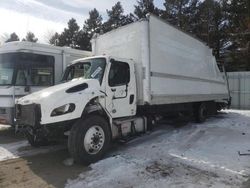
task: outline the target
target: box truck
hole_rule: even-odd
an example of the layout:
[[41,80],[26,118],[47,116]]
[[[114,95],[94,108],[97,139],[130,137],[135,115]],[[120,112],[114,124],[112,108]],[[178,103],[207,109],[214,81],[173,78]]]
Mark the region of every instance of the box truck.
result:
[[60,80],[63,72],[67,65],[73,60],[85,57],[90,56],[91,53],[86,51],[77,50],[65,47],[57,47],[49,45],[27,42],[9,42],[11,43],[6,43],[0,47],[0,124],[14,124],[14,114],[15,100],[26,95],[36,91],[40,90],[58,83]]
[[30,144],[35,146],[46,143],[49,139],[64,133],[68,136],[68,150],[76,162],[89,163],[94,162],[100,159],[108,149],[111,142],[118,139],[125,139],[130,136],[145,132],[154,125],[155,117],[176,113],[187,112],[194,115],[199,122],[204,121],[207,115],[213,113],[227,105],[229,98],[226,82],[218,68],[211,49],[200,41],[168,24],[156,17],[151,15],[145,19],[117,29],[102,35],[93,37],[92,48],[94,56],[77,60],[68,66],[64,74],[63,83],[48,88],[19,99],[16,106],[16,115],[19,125],[23,126]]

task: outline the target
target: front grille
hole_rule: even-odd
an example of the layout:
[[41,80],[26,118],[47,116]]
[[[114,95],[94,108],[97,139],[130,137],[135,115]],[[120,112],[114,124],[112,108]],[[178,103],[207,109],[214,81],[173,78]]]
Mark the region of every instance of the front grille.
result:
[[24,105],[17,104],[19,105],[16,105],[16,118],[18,125],[39,126],[38,125],[40,124],[41,116],[41,110],[40,105],[36,104]]

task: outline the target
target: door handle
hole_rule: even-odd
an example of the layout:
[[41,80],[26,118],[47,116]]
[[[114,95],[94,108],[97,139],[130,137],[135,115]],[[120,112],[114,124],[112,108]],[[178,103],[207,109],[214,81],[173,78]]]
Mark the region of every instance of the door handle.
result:
[[132,104],[134,101],[134,94],[132,94],[131,96],[130,94],[129,104]]
[[111,88],[111,91],[114,92],[116,91],[116,88]]

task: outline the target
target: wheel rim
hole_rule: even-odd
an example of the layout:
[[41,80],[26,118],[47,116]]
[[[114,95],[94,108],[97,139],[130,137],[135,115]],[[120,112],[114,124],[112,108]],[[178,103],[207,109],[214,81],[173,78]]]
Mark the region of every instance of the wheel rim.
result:
[[103,130],[100,126],[96,125],[89,128],[85,135],[84,140],[84,147],[87,153],[90,154],[97,154],[103,147],[105,139],[105,135]]

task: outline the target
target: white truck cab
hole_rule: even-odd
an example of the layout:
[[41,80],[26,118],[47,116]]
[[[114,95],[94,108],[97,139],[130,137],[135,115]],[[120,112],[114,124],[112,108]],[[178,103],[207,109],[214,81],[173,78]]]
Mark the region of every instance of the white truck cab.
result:
[[[94,57],[81,59],[75,61],[67,67],[61,83],[19,99],[17,103],[24,106],[35,105],[33,104],[40,106],[41,119],[39,120],[40,124],[50,124],[72,120],[80,118],[84,111],[85,107],[91,101],[96,100],[109,116],[113,118],[131,116],[135,115],[136,111],[136,87],[134,69],[134,64],[132,60],[121,59],[112,57],[103,56]],[[28,117],[25,121],[29,121]]]
[[[69,131],[73,124],[81,124],[83,119],[95,118],[89,123],[91,124],[97,120],[100,124],[98,125],[86,135],[89,140],[82,142],[88,145],[86,151],[90,155],[97,152],[103,148],[100,146],[101,136],[104,142],[108,144],[111,139],[119,138],[125,136],[130,132],[131,126],[131,122],[141,124],[134,130],[138,132],[146,131],[146,124],[142,123],[146,120],[140,117],[135,118],[136,110],[136,84],[134,62],[128,59],[124,59],[107,56],[97,56],[97,57],[83,58],[75,61],[66,68],[62,82],[59,84],[31,94],[19,99],[16,106],[16,116],[18,125],[23,125],[26,129],[25,133],[30,143],[35,146],[42,144],[55,132],[59,132],[60,123],[64,132]],[[112,127],[116,118],[120,119],[124,117],[134,117],[121,123],[125,125],[122,130],[118,126]],[[76,152],[72,150],[72,155],[75,155],[76,160],[82,160]],[[96,145],[91,146],[94,138],[97,139]],[[71,145],[77,144],[72,142],[68,143]],[[94,158],[87,161],[93,161]],[[110,133],[104,134],[105,131]]]

